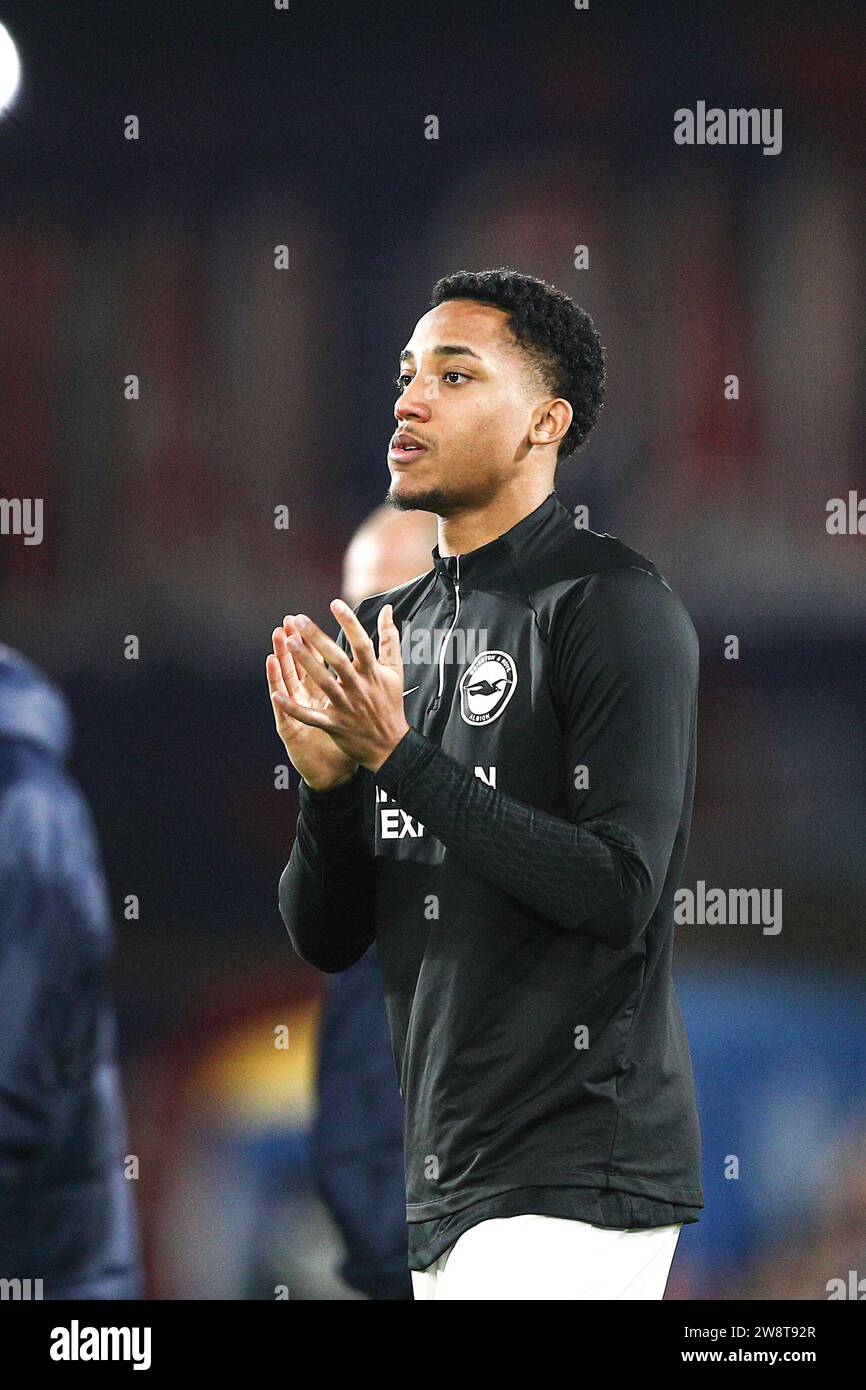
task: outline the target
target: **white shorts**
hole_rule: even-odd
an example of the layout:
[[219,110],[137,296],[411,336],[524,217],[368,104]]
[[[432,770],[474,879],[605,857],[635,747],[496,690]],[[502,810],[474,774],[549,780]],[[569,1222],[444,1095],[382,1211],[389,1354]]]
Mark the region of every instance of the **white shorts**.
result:
[[493,1300],[662,1300],[682,1224],[631,1230],[606,1229],[573,1219],[530,1214],[484,1220],[468,1230],[436,1261],[422,1272],[411,1271],[414,1299]]

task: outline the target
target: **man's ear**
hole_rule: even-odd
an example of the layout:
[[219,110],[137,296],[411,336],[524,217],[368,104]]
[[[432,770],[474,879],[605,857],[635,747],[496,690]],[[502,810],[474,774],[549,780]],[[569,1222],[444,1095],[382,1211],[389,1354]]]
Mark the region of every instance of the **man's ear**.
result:
[[531,443],[542,445],[561,441],[570,427],[573,417],[571,404],[563,398],[555,398],[547,403],[540,413],[538,420],[530,432]]

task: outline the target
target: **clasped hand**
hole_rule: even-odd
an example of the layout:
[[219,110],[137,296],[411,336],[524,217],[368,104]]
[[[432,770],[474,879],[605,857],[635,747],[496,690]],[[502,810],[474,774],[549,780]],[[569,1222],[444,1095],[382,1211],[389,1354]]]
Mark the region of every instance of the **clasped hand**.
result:
[[[329,605],[350,645],[354,660],[304,613],[285,618],[283,628],[274,630],[274,655],[267,659],[268,680],[278,730],[291,756],[308,746],[309,740],[297,738],[299,725],[325,734],[342,756],[345,769],[360,764],[375,773],[410,729],[403,710],[403,667],[399,633],[393,619],[393,605],[383,605],[378,614],[379,653],[351,608],[338,598]],[[333,781],[346,780],[346,771]]]

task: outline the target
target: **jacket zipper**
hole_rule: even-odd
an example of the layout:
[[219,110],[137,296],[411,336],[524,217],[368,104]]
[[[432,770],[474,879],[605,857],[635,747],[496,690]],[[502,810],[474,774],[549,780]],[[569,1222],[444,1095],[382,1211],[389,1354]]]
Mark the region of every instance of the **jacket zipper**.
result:
[[437,694],[428,712],[438,709],[442,694],[444,683],[444,664],[447,647],[457,622],[460,606],[459,583],[459,554],[456,558],[456,574],[453,583],[455,595],[455,612],[453,621],[440,650],[439,667],[439,681]]

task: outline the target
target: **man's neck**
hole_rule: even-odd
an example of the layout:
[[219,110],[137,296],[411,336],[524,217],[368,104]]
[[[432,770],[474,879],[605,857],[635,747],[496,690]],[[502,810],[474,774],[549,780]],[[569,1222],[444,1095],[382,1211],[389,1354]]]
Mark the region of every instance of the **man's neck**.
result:
[[438,517],[438,548],[441,556],[463,554],[476,550],[505,533],[542,504],[554,489],[552,483],[544,481],[527,488],[501,491],[491,502],[480,508],[457,512],[446,517]]

